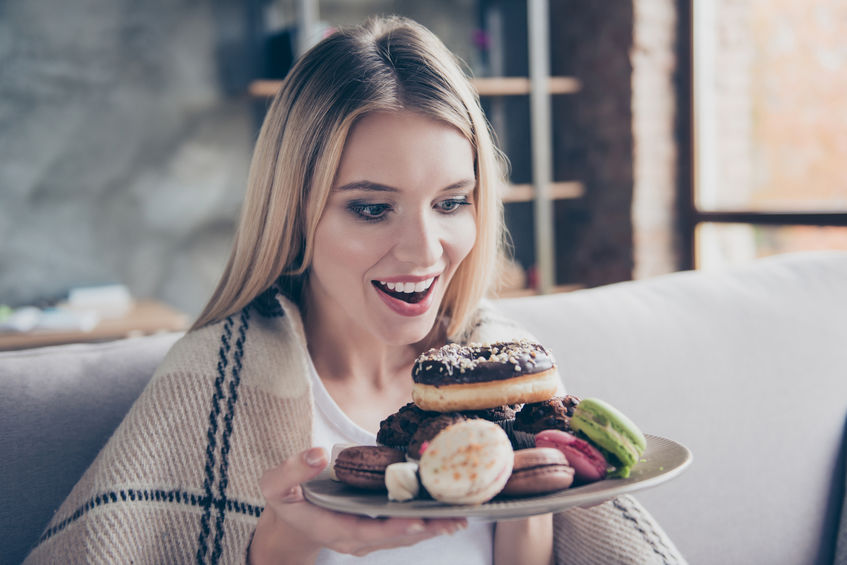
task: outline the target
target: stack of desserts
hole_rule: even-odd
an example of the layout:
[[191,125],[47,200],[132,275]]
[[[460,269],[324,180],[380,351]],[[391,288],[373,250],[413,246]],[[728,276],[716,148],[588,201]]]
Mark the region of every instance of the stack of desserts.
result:
[[557,394],[560,384],[554,357],[540,344],[524,339],[486,344],[448,345],[422,353],[413,366],[413,400],[382,421],[377,436],[378,446],[351,446],[333,453],[332,475],[338,480],[358,488],[386,491],[390,500],[404,501],[427,496],[449,504],[481,504],[497,496],[522,496],[548,493],[612,477],[627,477],[646,447],[646,440],[636,425],[618,410],[599,399]]

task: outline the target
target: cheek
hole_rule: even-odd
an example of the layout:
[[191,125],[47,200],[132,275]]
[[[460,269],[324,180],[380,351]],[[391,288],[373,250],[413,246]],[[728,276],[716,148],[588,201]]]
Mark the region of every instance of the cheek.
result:
[[469,254],[475,243],[476,239],[476,225],[474,217],[469,213],[466,218],[463,218],[453,226],[449,236],[446,242],[449,249],[450,259],[456,267]]
[[313,269],[320,277],[320,273],[330,274],[336,276],[348,275],[365,271],[379,255],[380,238],[368,237],[358,230],[351,226],[349,222],[341,222],[334,218],[325,218],[318,226],[315,234],[313,264]]

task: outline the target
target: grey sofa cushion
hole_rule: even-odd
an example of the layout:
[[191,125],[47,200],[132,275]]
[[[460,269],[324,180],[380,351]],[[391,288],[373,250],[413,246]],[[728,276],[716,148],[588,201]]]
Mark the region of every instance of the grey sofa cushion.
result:
[[501,309],[527,326],[555,354],[568,391],[578,395],[604,398],[624,411],[648,433],[669,437],[688,446],[693,451],[693,465],[669,484],[637,494],[640,501],[656,517],[691,563],[758,563],[799,565],[831,563],[844,485],[843,435],[847,410],[847,252],[821,252],[771,257],[744,267],[714,272],[688,272],[565,294],[501,301]]
[[120,422],[152,375],[156,367],[179,334],[164,334],[103,343],[48,347],[0,354],[0,539],[2,543],[0,563],[20,563],[50,518]]

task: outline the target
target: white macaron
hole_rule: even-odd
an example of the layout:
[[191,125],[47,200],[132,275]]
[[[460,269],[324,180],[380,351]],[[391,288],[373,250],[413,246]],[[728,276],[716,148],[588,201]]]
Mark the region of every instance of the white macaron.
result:
[[486,502],[501,492],[510,476],[514,461],[514,454],[509,438],[500,426],[489,421],[478,419],[459,422],[446,428],[436,435],[421,456],[419,473],[422,484],[434,499],[451,504],[478,504]]

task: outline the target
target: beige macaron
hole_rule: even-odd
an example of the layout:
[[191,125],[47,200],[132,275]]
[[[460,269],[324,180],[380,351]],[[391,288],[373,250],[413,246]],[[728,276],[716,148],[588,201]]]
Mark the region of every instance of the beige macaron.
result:
[[419,471],[421,482],[431,496],[437,500],[452,504],[477,504],[484,503],[500,493],[510,476],[514,461],[514,454],[509,438],[500,426],[485,420],[467,420],[449,426],[436,435],[421,455]]

